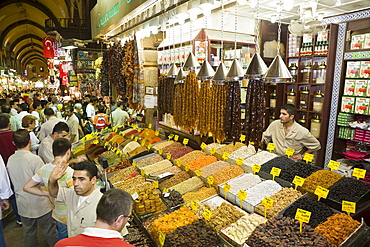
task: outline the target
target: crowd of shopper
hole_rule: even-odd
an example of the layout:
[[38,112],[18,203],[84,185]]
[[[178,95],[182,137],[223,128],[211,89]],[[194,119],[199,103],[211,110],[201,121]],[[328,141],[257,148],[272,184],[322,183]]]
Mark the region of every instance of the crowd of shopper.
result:
[[[38,241],[36,231],[39,226],[48,244],[53,247],[58,241],[57,246],[86,246],[86,241],[91,241],[90,246],[102,246],[107,239],[117,242],[117,246],[131,246],[123,241],[120,232],[126,224],[131,213],[132,205],[132,199],[128,193],[118,190],[107,191],[103,196],[97,183],[99,179],[97,165],[87,160],[86,156],[74,157],[71,151],[72,143],[77,141],[85,135],[110,126],[114,127],[123,124],[127,121],[135,121],[137,112],[127,109],[126,102],[121,100],[114,102],[110,99],[99,98],[95,96],[85,95],[83,99],[75,99],[63,98],[58,95],[27,91],[20,93],[2,94],[0,100],[0,211],[6,210],[11,206],[16,216],[17,224],[22,225],[24,246],[38,246]],[[3,234],[2,217],[0,217],[0,247],[6,246]],[[77,237],[58,242],[64,238]],[[111,203],[118,202],[118,206]]]

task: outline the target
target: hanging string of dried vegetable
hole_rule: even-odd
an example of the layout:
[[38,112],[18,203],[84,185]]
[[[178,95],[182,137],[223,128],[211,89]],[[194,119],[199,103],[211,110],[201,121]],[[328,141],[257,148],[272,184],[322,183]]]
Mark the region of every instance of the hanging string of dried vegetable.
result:
[[131,108],[136,109],[138,108],[137,104],[134,104],[134,90],[135,68],[135,59],[137,64],[139,62],[138,61],[136,49],[135,40],[131,40],[126,42],[123,48],[124,53],[123,62],[122,60],[123,67],[121,72],[124,76],[126,81],[126,88],[125,95],[128,100],[128,103]]
[[122,43],[118,42],[111,47],[111,65],[112,71],[110,81],[116,86],[117,92],[117,93],[121,95],[125,95],[126,85],[124,75],[123,76],[121,72],[122,66],[122,62],[124,55],[123,49],[121,44]]
[[201,82],[201,86],[198,98],[199,103],[198,114],[198,120],[197,129],[200,133],[202,137],[203,136],[207,134],[210,130],[211,120],[211,102],[212,104],[211,97],[211,91],[210,82],[209,80]]
[[213,85],[211,90],[212,94],[212,99],[213,105],[211,111],[212,119],[211,123],[210,130],[213,136],[214,141],[221,142],[223,142],[226,138],[224,127],[224,119],[226,103],[226,99],[227,85]]
[[159,78],[158,87],[158,111],[162,114],[166,113],[170,113],[173,114],[174,112],[174,93],[175,87],[174,82],[174,78],[167,78],[162,76]]
[[254,142],[257,147],[260,142],[262,137],[263,127],[263,121],[264,99],[263,84],[262,80],[249,80],[247,91],[246,100],[245,130],[246,140],[248,142]]
[[240,93],[240,86],[238,81],[233,81],[228,83],[227,91],[226,96],[225,121],[224,125],[225,127],[225,131],[226,139],[234,142],[238,141],[240,135],[241,129],[241,113],[240,106],[241,102]]
[[190,130],[190,131],[195,129],[197,123],[198,117],[198,82],[195,71],[190,71],[188,75],[186,76],[184,84],[184,89],[182,93],[183,105],[182,110],[183,108],[183,113],[182,111],[183,117],[183,123],[182,128]]
[[183,93],[182,93],[184,85],[183,83],[179,83],[174,86],[174,100],[173,107],[174,111],[173,118],[176,126],[183,126],[183,116],[182,118],[183,112],[183,103],[184,105],[183,98]]
[[102,63],[100,80],[101,86],[101,92],[103,96],[109,96],[109,87],[108,70],[109,66],[108,65],[109,56],[108,55],[109,51],[107,50],[106,50],[103,55],[103,59]]

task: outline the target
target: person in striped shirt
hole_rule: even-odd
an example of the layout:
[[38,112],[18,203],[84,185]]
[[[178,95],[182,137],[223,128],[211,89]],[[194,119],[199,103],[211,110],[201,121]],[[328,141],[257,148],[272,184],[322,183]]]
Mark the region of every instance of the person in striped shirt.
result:
[[[23,189],[27,192],[32,194],[39,195],[45,195],[49,196],[48,187],[48,182],[51,172],[54,168],[56,166],[63,162],[68,163],[69,158],[71,154],[71,144],[69,140],[65,138],[59,138],[54,141],[52,147],[54,158],[52,162],[45,165],[25,184]],[[58,236],[58,240],[60,240],[68,237],[67,224],[67,216],[66,207],[65,203],[56,201],[56,198],[54,202],[53,217],[57,223]],[[59,180],[58,179],[59,186],[67,188],[73,187],[73,169],[68,166],[66,170],[66,174]]]

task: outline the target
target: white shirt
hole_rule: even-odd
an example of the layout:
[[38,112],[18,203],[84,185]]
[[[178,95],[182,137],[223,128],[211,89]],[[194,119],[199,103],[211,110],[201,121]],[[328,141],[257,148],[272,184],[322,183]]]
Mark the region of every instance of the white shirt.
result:
[[39,147],[39,151],[38,154],[42,159],[45,163],[50,163],[54,160],[54,156],[52,150],[52,145],[54,141],[49,134],[47,137],[43,139]]
[[30,114],[26,111],[21,111],[17,116],[21,123],[22,122],[23,117],[27,115],[32,115]]
[[86,106],[86,111],[87,117],[92,119],[93,120],[95,116],[95,109],[93,105],[89,104]]
[[64,120],[57,118],[54,116],[52,117],[50,117],[48,121],[41,125],[39,139],[41,141],[49,135],[52,134],[52,131],[55,125],[61,121],[65,122]]
[[37,150],[38,150],[40,144],[38,143],[40,143],[39,139],[38,139],[33,131],[30,131],[29,133],[31,142],[30,149],[33,152],[31,153],[37,154]]
[[113,127],[115,127],[123,124],[125,120],[130,118],[128,113],[127,112],[122,110],[121,108],[117,108],[111,115],[112,115],[112,120],[111,118],[112,126]]
[[[0,199],[8,199],[13,193],[10,186],[10,183],[7,171],[6,172],[5,164],[3,160],[1,154],[0,157]],[[2,219],[2,211],[0,208],[0,219]]]
[[[77,117],[76,117],[74,113],[73,112],[72,116],[67,118],[67,124],[69,128],[69,133],[68,137],[71,143],[77,142],[79,138],[78,129],[79,125],[79,121]],[[74,139],[72,141],[71,136],[74,135]]]
[[85,228],[83,233],[82,234],[87,236],[105,238],[122,238],[122,236],[119,232],[112,230],[99,228],[95,228],[87,227],[89,228]]
[[11,108],[11,113],[13,116],[17,116],[18,114],[17,110],[13,108]]
[[38,127],[39,125],[40,116],[38,112],[36,111],[32,111],[31,115],[36,117],[36,123],[35,127]]

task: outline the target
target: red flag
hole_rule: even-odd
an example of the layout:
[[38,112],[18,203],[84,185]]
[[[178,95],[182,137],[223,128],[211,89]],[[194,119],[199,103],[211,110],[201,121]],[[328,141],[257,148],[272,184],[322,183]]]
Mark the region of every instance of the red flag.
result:
[[54,40],[49,35],[42,40],[44,56],[46,58],[54,58]]

